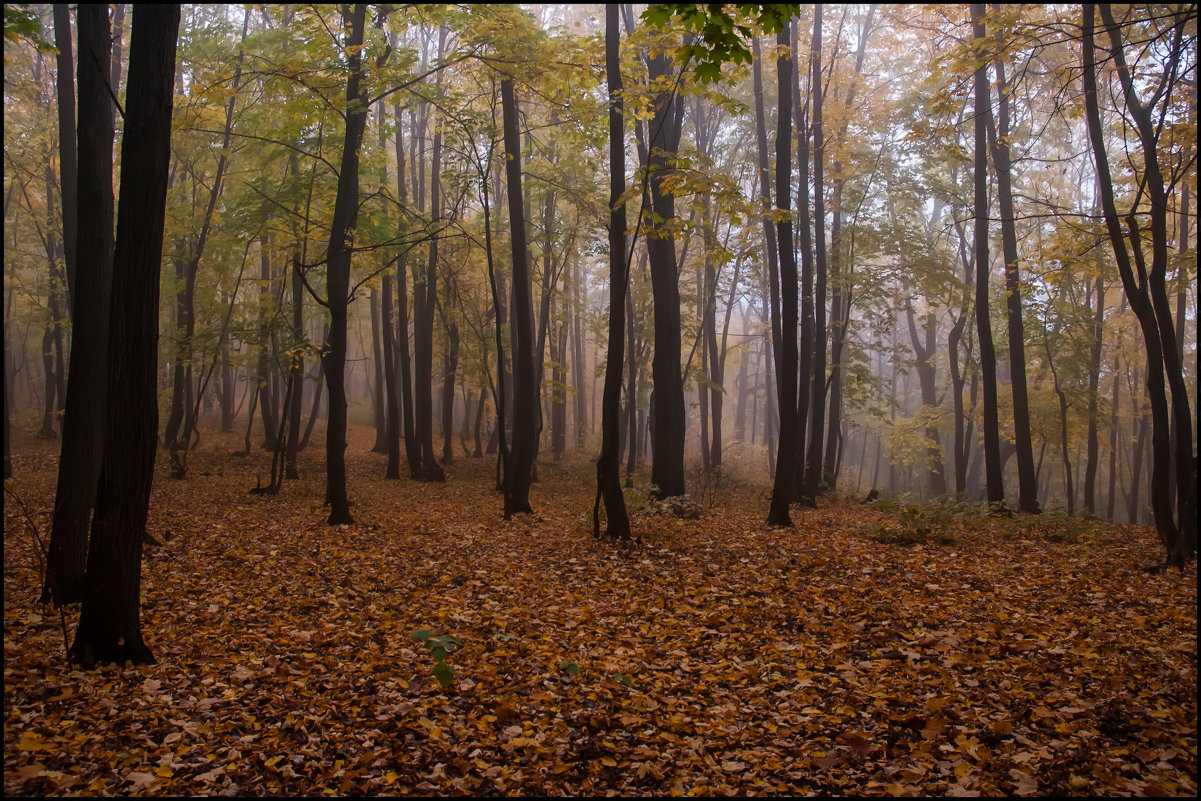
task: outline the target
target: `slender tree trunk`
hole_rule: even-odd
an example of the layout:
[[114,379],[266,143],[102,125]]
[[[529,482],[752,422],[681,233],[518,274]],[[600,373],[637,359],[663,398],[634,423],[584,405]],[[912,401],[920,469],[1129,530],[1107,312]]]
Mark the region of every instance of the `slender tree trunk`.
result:
[[[685,425],[686,421],[681,364],[680,298],[674,237],[669,232],[676,216],[674,195],[668,188],[681,135],[683,106],[671,89],[657,92],[653,99],[647,162],[653,219],[647,237],[653,298],[654,346],[652,373],[654,382],[652,480],[658,498],[669,498],[685,494],[684,463]],[[663,50],[647,59],[649,81],[671,85],[671,57]]]
[[976,269],[976,316],[981,355],[980,363],[984,392],[984,434],[987,498],[990,505],[999,506],[1005,502],[1000,447],[995,348],[991,327],[989,308],[989,265],[987,167],[987,122],[990,112],[987,64],[982,50],[985,46],[984,4],[972,4],[970,8],[979,64],[975,72],[975,144],[974,202]]
[[[1160,164],[1158,142],[1159,129],[1152,117],[1152,107],[1141,102],[1132,76],[1126,65],[1120,29],[1114,20],[1108,3],[1099,7],[1111,44],[1110,53],[1115,62],[1127,109],[1135,123],[1143,155],[1144,181],[1150,203],[1150,220],[1152,259],[1146,282],[1155,325],[1152,332],[1158,335],[1162,366],[1170,392],[1170,428],[1177,432],[1174,445],[1169,433],[1166,446],[1168,469],[1160,474],[1165,485],[1170,485],[1171,465],[1175,465],[1176,521],[1177,536],[1169,537],[1168,561],[1180,567],[1197,552],[1197,507],[1196,463],[1193,451],[1193,423],[1181,355],[1176,346],[1176,337],[1166,282],[1169,254],[1167,192]],[[1184,56],[1184,34],[1188,21],[1196,18],[1181,11],[1174,20],[1171,50],[1166,61],[1174,72]],[[1141,265],[1143,261],[1137,226],[1132,212],[1128,218],[1135,258]],[[1162,502],[1171,517],[1171,494],[1169,490]],[[1149,376],[1160,367],[1149,367]]]
[[442,429],[443,437],[442,460],[444,464],[453,464],[453,439],[454,393],[459,354],[460,336],[457,323],[451,321],[447,327],[447,347],[444,355],[443,384],[441,401]]
[[351,255],[359,198],[358,176],[360,147],[363,139],[367,113],[366,91],[362,88],[361,47],[363,42],[366,12],[366,4],[354,4],[349,21],[346,128],[327,257],[330,322],[327,350],[323,362],[329,400],[328,424],[326,433],[327,501],[330,507],[329,525],[352,524],[347,493],[345,462],[347,405],[344,381],[347,351],[347,309],[349,300]]
[[988,112],[989,136],[997,180],[1005,273],[1011,389],[1013,402],[1013,420],[1019,482],[1019,508],[1024,512],[1036,514],[1040,511],[1038,500],[1031,439],[1024,336],[1022,317],[1020,274],[1011,179],[1009,104],[1011,89],[1007,82],[1003,63],[998,57],[994,61],[999,101],[999,128],[994,135],[990,105]]
[[379,290],[372,288],[369,294],[369,310],[371,321],[372,349],[372,365],[374,376],[372,399],[375,439],[371,452],[387,454],[387,424],[388,414],[385,404],[384,354],[381,344],[381,331]]
[[[405,251],[398,256],[396,285],[397,297],[397,356],[400,390],[401,431],[404,439],[405,453],[411,477],[416,478],[420,475],[420,454],[414,424],[413,402],[409,336],[408,283]],[[398,200],[402,207],[407,204],[407,190],[405,176],[405,156],[402,129],[402,116],[400,105],[393,107],[396,124],[396,144]]]
[[[1165,546],[1166,559],[1182,565],[1183,555],[1178,550],[1181,532],[1173,518],[1168,489],[1171,458],[1168,407],[1164,384],[1164,354],[1156,321],[1156,312],[1149,297],[1141,259],[1136,259],[1140,269],[1139,281],[1135,276],[1116,207],[1098,108],[1093,33],[1095,7],[1086,3],[1084,8],[1083,45],[1083,75],[1087,125],[1101,191],[1101,198],[1107,229],[1127,299],[1139,322],[1147,352],[1146,384],[1151,416],[1153,461],[1151,481],[1152,508],[1156,527]],[[1131,242],[1137,257],[1140,240],[1136,232]],[[1122,50],[1115,31],[1112,40],[1116,51]],[[1184,503],[1195,488],[1186,488]]]
[[808,412],[809,426],[804,496],[807,503],[813,503],[822,488],[822,454],[826,385],[826,366],[827,323],[826,312],[827,262],[825,222],[824,179],[825,143],[823,134],[822,27],[822,5],[816,3],[812,47],[812,75],[810,89],[813,106],[813,151],[815,262],[814,332],[812,372],[812,393]]
[[[415,404],[415,424],[421,460],[420,479],[427,481],[445,482],[445,473],[434,455],[433,432],[432,366],[433,352],[433,323],[437,297],[438,257],[439,238],[436,230],[441,222],[441,180],[442,130],[438,125],[433,136],[430,187],[430,204],[431,224],[436,229],[430,240],[428,265],[424,276],[414,282],[415,308],[414,330],[415,358],[414,382]],[[438,54],[440,59],[443,52],[448,31],[444,24],[440,29]],[[436,92],[441,92],[441,71]]]
[[[603,497],[607,522],[606,533],[611,539],[628,539],[630,535],[629,522],[620,481],[620,400],[625,328],[625,312],[629,278],[628,258],[625,247],[627,222],[625,203],[621,199],[625,189],[625,157],[623,83],[620,69],[618,7],[611,3],[606,8],[606,72],[609,101],[610,208],[609,233],[610,272],[607,359],[602,404],[602,443],[597,465],[597,492],[594,500],[593,535],[600,536],[598,505]],[[636,404],[633,394],[627,399],[632,413]],[[629,440],[633,452],[635,435],[631,430]],[[631,373],[637,368],[631,362]]]
[[788,29],[784,28],[777,35],[777,63],[778,97],[776,147],[776,205],[781,291],[781,330],[778,389],[780,416],[780,432],[772,497],[767,520],[770,525],[792,527],[789,508],[795,489],[794,473],[798,460],[793,448],[795,440],[798,350],[797,339],[798,315],[798,278],[795,252],[793,248],[791,202],[791,100],[791,74],[794,70]]
[[121,287],[120,298],[114,293],[109,334],[107,398],[108,438],[105,445],[89,548],[81,613],[70,658],[87,668],[97,663],[154,662],[141,634],[139,609],[142,550],[153,472],[157,426],[157,389],[159,272],[162,252],[179,5],[137,5],[133,17],[127,109],[122,146],[121,188],[113,264],[113,285]]
[[[74,73],[69,12],[69,4],[54,4],[52,8],[55,43],[57,49],[56,80],[59,144],[59,181],[62,203],[62,239],[64,250],[66,282],[69,296],[68,311],[73,321],[76,313],[77,280],[78,180]],[[104,56],[101,65],[108,61],[111,43],[108,33],[108,22],[106,14],[103,44],[93,41],[91,46],[96,50],[96,57]],[[111,155],[111,136],[108,144]]]
[[1086,514],[1095,514],[1097,510],[1096,495],[1096,479],[1098,463],[1099,439],[1098,425],[1099,411],[1099,383],[1101,367],[1102,345],[1106,290],[1103,276],[1099,274],[1096,279],[1093,292],[1096,302],[1089,363],[1087,451],[1083,493],[1083,506]]
[[511,479],[508,483],[509,493],[506,499],[505,518],[509,519],[514,513],[532,513],[529,497],[533,465],[537,447],[538,392],[534,351],[532,294],[521,185],[521,148],[519,136],[519,114],[512,76],[501,81],[502,108],[513,270],[513,309],[515,394]]

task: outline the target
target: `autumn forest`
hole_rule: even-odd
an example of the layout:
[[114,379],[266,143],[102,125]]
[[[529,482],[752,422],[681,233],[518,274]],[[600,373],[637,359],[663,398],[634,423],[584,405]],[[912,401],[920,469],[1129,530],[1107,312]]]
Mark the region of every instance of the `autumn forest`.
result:
[[4,7],[4,787],[6,794],[165,795],[1195,795],[1197,770],[1197,5],[892,4],[328,5],[9,4]]

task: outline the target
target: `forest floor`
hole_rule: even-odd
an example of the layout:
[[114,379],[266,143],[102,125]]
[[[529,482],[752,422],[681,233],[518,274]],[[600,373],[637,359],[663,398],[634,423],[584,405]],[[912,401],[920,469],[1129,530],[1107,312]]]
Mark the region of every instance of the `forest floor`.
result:
[[[1197,784],[1197,570],[1147,572],[1163,553],[1152,528],[1080,522],[1051,515],[981,520],[945,507],[874,507],[823,499],[819,509],[794,509],[792,530],[766,527],[767,487],[731,479],[705,486],[688,509],[667,511],[631,494],[637,543],[621,546],[591,538],[594,465],[543,464],[531,498],[536,514],[504,522],[491,461],[458,458],[445,485],[383,480],[384,457],[368,453],[372,429],[354,428],[347,455],[354,525],[327,527],[320,447],[306,451],[302,477],[273,497],[247,493],[268,470],[269,454],[235,455],[241,438],[212,438],[192,455],[187,480],[169,480],[160,455],[148,529],[162,545],[146,549],[143,571],[143,631],[158,663],[80,671],[67,664],[64,647],[79,613],[37,607],[39,564],[33,526],[45,542],[54,490],[56,444],[17,439],[4,506],[4,789],[6,794],[289,795],[603,795],[607,794],[1194,795]],[[442,668],[430,654],[439,642],[448,647]]]

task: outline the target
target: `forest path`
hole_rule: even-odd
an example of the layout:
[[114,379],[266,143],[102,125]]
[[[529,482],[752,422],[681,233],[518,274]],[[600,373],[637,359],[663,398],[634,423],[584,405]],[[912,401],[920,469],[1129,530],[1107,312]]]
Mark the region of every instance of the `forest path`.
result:
[[[637,544],[619,546],[591,539],[592,463],[544,464],[531,496],[537,514],[503,522],[490,460],[458,459],[445,485],[383,480],[384,456],[367,453],[371,430],[355,427],[347,454],[354,526],[326,526],[319,440],[304,454],[303,477],[272,497],[249,494],[270,455],[232,456],[241,440],[216,436],[194,454],[184,482],[156,475],[149,530],[163,545],[147,549],[143,572],[143,631],[158,664],[77,672],[66,665],[59,614],[36,606],[37,561],[20,497],[45,538],[57,450],[51,443],[19,442],[5,505],[5,792],[12,793],[193,794],[602,794],[607,793],[1190,794],[1197,788],[1196,571],[1146,573],[1160,551],[1151,528],[1078,524],[1051,517],[984,521],[839,503],[794,513],[791,531],[767,528],[764,487],[730,484],[682,518],[631,497]],[[458,638],[444,689],[415,630]]]

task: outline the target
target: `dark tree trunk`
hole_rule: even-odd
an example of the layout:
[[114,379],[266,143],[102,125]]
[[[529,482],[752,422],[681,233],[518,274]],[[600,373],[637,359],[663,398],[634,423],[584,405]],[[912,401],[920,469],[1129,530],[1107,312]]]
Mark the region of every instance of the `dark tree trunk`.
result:
[[[408,283],[405,253],[403,249],[397,261],[397,320],[396,324],[397,342],[397,366],[399,374],[401,427],[405,448],[405,454],[411,477],[418,478],[420,471],[420,455],[414,426],[412,384],[409,337]],[[402,115],[399,104],[393,108],[396,124],[396,142],[398,201],[403,207],[407,202],[407,189],[405,179],[405,156],[402,133]]]
[[[261,415],[264,431],[264,450],[275,451],[278,445],[276,439],[278,428],[276,393],[272,391],[275,375],[273,367],[272,350],[273,339],[269,321],[273,315],[264,312],[259,329],[259,357],[257,381],[260,388]],[[264,311],[270,307],[272,276],[269,255],[269,243],[265,235],[260,241],[260,292],[259,301],[260,309]]]
[[538,390],[534,354],[534,343],[532,293],[521,187],[521,149],[518,126],[518,110],[512,78],[507,76],[501,83],[503,123],[513,268],[514,392],[514,416],[511,478],[507,483],[505,510],[506,520],[516,513],[532,513],[529,498],[533,464],[537,447]]
[[327,522],[332,525],[352,523],[347,494],[345,462],[347,405],[344,381],[347,350],[347,310],[349,299],[352,235],[357,215],[359,196],[358,178],[359,154],[367,117],[366,91],[362,89],[361,48],[363,42],[366,11],[366,4],[355,4],[349,22],[347,100],[346,128],[327,257],[330,324],[327,353],[323,359],[327,387],[329,412],[326,436],[327,500],[331,511]]
[[[978,336],[980,347],[980,366],[984,391],[984,417],[983,428],[987,499],[990,505],[1003,505],[1004,492],[999,430],[995,349],[989,313],[989,265],[987,167],[987,120],[990,113],[987,60],[981,51],[976,57],[980,63],[975,72],[975,138],[974,207],[975,229],[976,294],[975,301]],[[985,48],[984,4],[971,4],[971,13],[974,38],[979,49]]]
[[138,5],[133,16],[127,108],[122,145],[121,187],[113,268],[113,284],[121,290],[113,295],[108,342],[107,418],[109,435],[104,452],[88,554],[83,604],[71,651],[72,660],[88,668],[97,663],[152,663],[154,659],[142,638],[139,613],[142,546],[152,481],[157,423],[158,300],[169,155],[176,44],[180,14],[178,5]]
[[[815,498],[806,492],[804,486],[806,446],[810,424],[809,413],[815,375],[814,360],[814,283],[815,263],[811,209],[810,184],[811,132],[808,117],[808,106],[804,104],[801,89],[799,60],[792,76],[794,128],[797,142],[798,178],[798,210],[797,229],[801,262],[800,269],[801,275],[799,324],[800,328],[797,403],[794,446],[797,462],[794,468],[794,499],[810,507],[815,506]],[[799,52],[799,25],[794,25],[791,40],[794,52]],[[812,82],[813,74],[810,69],[808,81]]]
[[387,454],[387,424],[388,414],[385,404],[384,354],[381,344],[381,331],[379,290],[372,288],[369,295],[372,342],[372,366],[374,374],[374,382],[372,388],[372,401],[375,430],[375,439],[371,452]]
[[[833,163],[835,175],[832,204],[834,215],[831,231],[830,270],[832,276],[830,390],[825,457],[823,471],[825,485],[835,487],[841,455],[842,436],[841,429],[843,364],[842,359],[851,302],[849,292],[843,290],[846,283],[842,277],[842,212],[841,205],[845,181],[842,163],[836,158]],[[847,93],[843,105],[844,111],[838,139],[845,137],[849,121],[853,116],[853,106],[858,80],[862,74],[867,42],[872,29],[876,6],[872,4],[868,8],[858,39],[854,77],[855,81]]]
[[444,357],[443,382],[441,404],[443,442],[442,460],[444,464],[451,464],[453,460],[453,427],[455,382],[459,356],[460,336],[457,323],[451,321],[447,327],[447,347]]
[[[1083,45],[1083,71],[1086,119],[1101,192],[1102,206],[1109,236],[1127,299],[1139,322],[1147,352],[1146,386],[1151,416],[1151,432],[1153,459],[1151,481],[1152,509],[1156,527],[1165,546],[1167,560],[1183,564],[1183,554],[1178,551],[1182,533],[1173,517],[1169,494],[1168,479],[1172,457],[1169,436],[1169,414],[1164,382],[1164,354],[1156,319],[1156,312],[1148,295],[1148,282],[1142,271],[1142,260],[1136,258],[1141,274],[1136,278],[1116,207],[1098,107],[1093,36],[1095,7],[1086,3],[1084,8]],[[1192,464],[1188,465],[1190,484],[1180,501],[1184,503],[1195,488],[1191,486]],[[1111,35],[1115,50],[1121,52],[1115,29]],[[1139,239],[1137,235],[1132,240],[1137,256]],[[1190,533],[1195,541],[1195,529]],[[1152,206],[1157,202],[1153,195]],[[1191,435],[1188,442],[1191,452]]]
[[386,479],[400,479],[400,414],[399,401],[396,384],[397,379],[394,337],[395,326],[392,299],[392,277],[385,271],[382,284],[382,343],[386,405],[386,450],[387,456]]
[[1083,508],[1087,514],[1096,514],[1098,505],[1096,501],[1096,481],[1099,451],[1099,381],[1100,377],[1106,288],[1103,276],[1098,274],[1093,291],[1096,303],[1096,309],[1090,346],[1088,400],[1088,426],[1086,460],[1083,493]]
[[[434,455],[433,432],[433,389],[432,384],[433,326],[437,295],[437,279],[439,238],[436,230],[441,221],[441,178],[442,132],[440,126],[435,132],[433,140],[430,188],[430,218],[435,231],[430,240],[428,265],[424,275],[414,281],[415,310],[414,321],[415,367],[414,383],[415,405],[415,427],[420,455],[420,480],[445,482],[445,473]],[[443,52],[448,31],[443,25],[439,34],[439,59]],[[441,71],[437,90],[441,89]]]
[[[657,92],[653,99],[647,162],[653,219],[647,236],[653,298],[654,348],[652,371],[654,385],[652,483],[659,499],[685,495],[684,456],[686,411],[681,370],[681,309],[675,241],[670,231],[676,216],[673,192],[666,188],[674,170],[672,162],[678,149],[681,135],[683,106],[672,89]],[[670,87],[672,81],[671,58],[665,50],[647,59],[648,80]]]
[[1013,402],[1013,420],[1019,482],[1018,507],[1024,512],[1038,514],[1039,508],[1031,438],[1019,267],[1015,215],[1011,185],[1011,164],[1009,148],[1009,98],[1011,90],[1007,82],[1002,61],[998,57],[994,62],[999,100],[999,128],[993,136],[991,106],[987,113],[993,162],[996,170],[1005,272],[1011,386]]
[[789,508],[795,489],[794,474],[798,460],[794,449],[797,403],[796,399],[798,354],[797,336],[798,318],[798,283],[796,259],[792,238],[791,183],[792,108],[791,74],[794,70],[789,43],[789,32],[787,28],[778,32],[777,49],[778,103],[776,145],[776,190],[777,234],[781,287],[781,338],[776,349],[780,353],[778,389],[780,416],[780,432],[772,497],[767,522],[776,526],[792,526]]
[[[624,345],[626,300],[629,280],[629,264],[625,247],[627,222],[625,203],[621,199],[625,189],[625,157],[623,83],[620,70],[618,6],[611,4],[606,7],[606,72],[609,101],[610,210],[609,231],[609,259],[610,263],[608,336],[605,379],[602,400],[602,443],[597,465],[597,493],[594,501],[593,536],[600,536],[598,508],[600,499],[605,500],[606,534],[612,539],[628,539],[630,535],[629,521],[620,481],[620,400]],[[637,401],[632,393],[628,401],[632,413]],[[635,437],[632,430],[629,436],[632,450]]]
[[105,440],[106,357],[112,272],[114,198],[112,188],[114,122],[113,108],[100,67],[108,63],[110,39],[106,6],[85,4],[79,7],[77,22],[81,56],[79,70],[79,165],[78,196],[74,199],[81,213],[78,234],[84,245],[75,282],[74,333],[70,358],[70,376],[63,427],[54,515],[48,551],[46,583],[42,597],[60,606],[81,601],[87,552],[87,536]]
[[[1163,371],[1170,391],[1170,427],[1176,435],[1168,434],[1164,448],[1168,455],[1162,458],[1167,467],[1154,482],[1165,484],[1166,496],[1161,502],[1169,519],[1171,515],[1171,486],[1175,488],[1176,536],[1171,536],[1170,528],[1160,527],[1160,532],[1169,535],[1168,560],[1179,567],[1196,553],[1197,528],[1196,509],[1197,498],[1196,463],[1193,451],[1193,425],[1184,368],[1178,348],[1166,282],[1169,255],[1167,190],[1161,168],[1158,141],[1162,124],[1157,125],[1152,114],[1153,106],[1141,103],[1134,79],[1126,65],[1120,29],[1114,20],[1108,3],[1099,6],[1111,44],[1110,53],[1116,65],[1124,94],[1125,105],[1136,126],[1143,156],[1144,182],[1150,202],[1150,223],[1152,254],[1150,269],[1145,281],[1155,326],[1144,330],[1145,336],[1157,334]],[[1195,17],[1181,11],[1173,21],[1170,50],[1166,59],[1170,74],[1162,80],[1172,80],[1186,57],[1185,29]],[[1145,270],[1136,223],[1132,212],[1127,221],[1141,278]],[[1152,98],[1155,103],[1165,88],[1169,95],[1173,86],[1164,83]],[[1160,372],[1160,366],[1149,367],[1148,375]]]
[[[62,204],[62,238],[64,249],[66,282],[69,296],[68,311],[74,321],[76,312],[77,290],[78,171],[77,160],[75,95],[69,8],[69,4],[54,4],[52,8],[55,44],[58,49],[56,79],[58,114],[60,171],[59,180]],[[104,23],[104,42],[92,41],[96,57],[103,57],[102,65],[108,62],[111,43],[106,12]],[[111,134],[108,143],[111,158]]]
[[[289,376],[292,392],[289,400],[287,445],[285,457],[285,478],[294,480],[299,478],[298,462],[304,381],[304,362],[303,351],[298,349],[292,356]],[[292,324],[294,341],[299,345],[304,338],[303,299],[304,289],[302,275],[294,262],[292,274]]]
[[822,105],[824,91],[822,77],[822,5],[816,3],[812,47],[812,73],[810,84],[813,113],[813,167],[814,205],[813,226],[815,245],[815,279],[812,377],[810,403],[808,411],[809,429],[803,496],[806,502],[812,504],[823,489],[822,478],[822,451],[825,413],[827,320],[826,315],[827,261],[825,227],[824,178],[825,148]]

